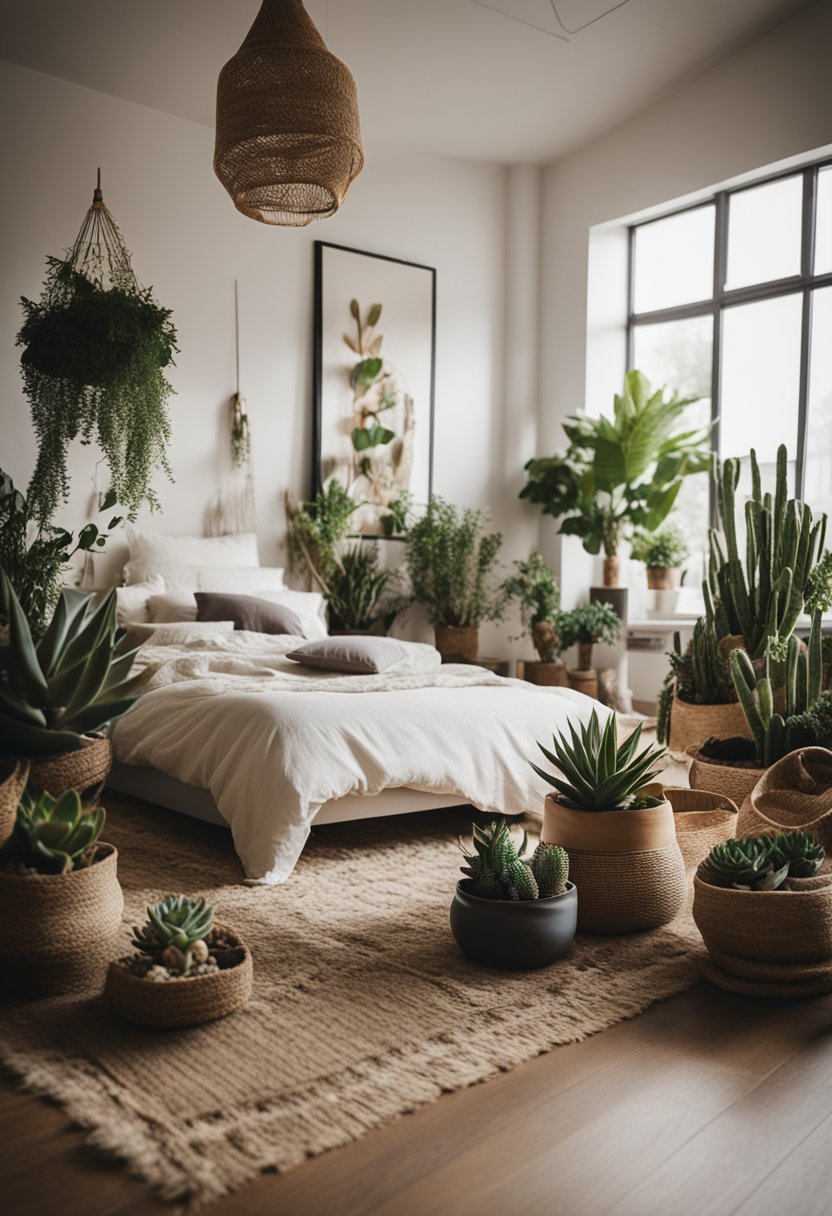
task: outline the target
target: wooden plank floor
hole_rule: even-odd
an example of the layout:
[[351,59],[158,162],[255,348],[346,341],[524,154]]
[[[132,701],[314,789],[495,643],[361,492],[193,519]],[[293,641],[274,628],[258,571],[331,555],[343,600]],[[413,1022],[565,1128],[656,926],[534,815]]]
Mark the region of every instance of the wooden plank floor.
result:
[[[802,1002],[761,1002],[732,997],[703,984],[580,1044],[559,1048],[490,1082],[446,1097],[390,1126],[283,1175],[269,1174],[206,1210],[210,1216],[448,1216],[690,1216],[827,1216],[832,1208],[832,997]],[[58,1109],[2,1083],[0,1087],[0,1137],[4,1146],[0,1176],[3,1211],[11,1216],[153,1216],[178,1209],[155,1201],[148,1188],[93,1152]]]

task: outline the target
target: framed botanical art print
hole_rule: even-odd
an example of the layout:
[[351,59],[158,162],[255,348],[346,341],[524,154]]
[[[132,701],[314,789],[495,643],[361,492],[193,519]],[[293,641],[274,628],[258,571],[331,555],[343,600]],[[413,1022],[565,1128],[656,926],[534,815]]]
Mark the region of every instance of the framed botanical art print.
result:
[[325,242],[315,241],[313,493],[335,476],[360,505],[353,516],[356,534],[383,535],[389,532],[390,507],[409,496],[415,504],[426,502],[431,494],[435,376],[436,269]]

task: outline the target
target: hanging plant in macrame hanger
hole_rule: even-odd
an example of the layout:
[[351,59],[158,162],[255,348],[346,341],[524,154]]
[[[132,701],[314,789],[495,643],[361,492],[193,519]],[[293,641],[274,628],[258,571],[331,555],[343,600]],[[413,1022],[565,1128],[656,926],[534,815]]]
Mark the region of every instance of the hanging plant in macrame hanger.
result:
[[25,319],[16,341],[23,349],[21,363],[24,391],[29,401],[39,452],[27,495],[40,525],[46,525],[69,492],[67,448],[78,436],[85,445],[97,441],[110,474],[110,492],[133,519],[145,502],[153,509],[160,505],[150,482],[158,468],[171,477],[166,451],[172,433],[166,403],[173,390],[164,374],[178,348],[170,311],[157,304],[150,288],[142,288],[135,277],[124,239],[103,201],[99,173],[93,201],[71,250],[64,259],[50,257],[41,300],[21,299]]
[[230,400],[230,449],[231,471],[223,487],[214,495],[206,514],[206,532],[210,537],[256,531],[255,497],[250,424],[245,400],[240,391],[240,359],[238,287],[235,279],[234,287],[236,390]]

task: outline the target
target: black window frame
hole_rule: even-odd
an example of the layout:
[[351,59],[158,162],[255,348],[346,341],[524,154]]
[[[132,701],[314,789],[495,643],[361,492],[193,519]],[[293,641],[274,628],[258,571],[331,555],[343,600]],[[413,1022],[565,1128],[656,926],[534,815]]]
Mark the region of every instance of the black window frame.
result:
[[[814,263],[817,210],[817,185],[820,172],[832,167],[831,157],[807,165],[764,176],[630,225],[628,231],[628,273],[627,368],[633,369],[634,339],[636,327],[711,315],[713,324],[711,391],[711,410],[713,449],[720,455],[720,425],[722,366],[722,322],[725,308],[802,293],[802,308],[795,490],[796,496],[802,500],[805,483],[805,453],[807,429],[813,293],[819,288],[832,286],[832,271],[815,275]],[[800,273],[739,288],[726,289],[729,216],[729,200],[736,195],[780,180],[802,177],[801,250]],[[704,300],[638,313],[634,309],[636,232],[649,224],[706,207],[714,206],[714,246],[712,295]]]

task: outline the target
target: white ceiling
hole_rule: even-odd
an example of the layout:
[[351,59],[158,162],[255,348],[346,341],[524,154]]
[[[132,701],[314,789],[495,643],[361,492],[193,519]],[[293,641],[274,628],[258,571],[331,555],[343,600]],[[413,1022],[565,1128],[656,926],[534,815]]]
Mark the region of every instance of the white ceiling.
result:
[[[307,7],[334,53],[347,62],[358,82],[364,137],[368,149],[432,152],[506,162],[549,161],[613,126],[808,3],[803,0],[631,0],[569,39],[562,31],[549,0],[308,0]],[[259,6],[257,0],[0,0],[0,57],[110,94],[212,126],[217,70],[240,44]],[[556,0],[556,10],[566,28],[573,29],[609,9],[616,0]]]

